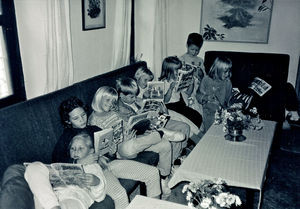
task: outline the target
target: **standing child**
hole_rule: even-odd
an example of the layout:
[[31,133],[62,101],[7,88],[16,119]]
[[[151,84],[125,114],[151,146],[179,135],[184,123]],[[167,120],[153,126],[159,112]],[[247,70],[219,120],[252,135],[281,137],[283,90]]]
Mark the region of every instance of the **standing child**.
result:
[[[122,160],[117,160],[112,156],[106,156],[110,158],[110,162],[108,162],[106,157],[100,157],[94,153],[89,153],[84,159],[83,165],[98,162],[100,159],[101,165],[108,165],[109,169],[104,170],[104,174],[107,182],[107,194],[115,201],[108,205],[115,205],[115,209],[121,209],[126,208],[129,203],[128,197],[126,191],[119,182],[117,178],[131,179],[143,182],[146,184],[147,191],[147,195],[154,197],[158,196],[160,193],[160,181],[158,171],[155,167],[142,163],[137,162],[132,160],[128,161]],[[87,117],[86,108],[82,101],[74,96],[61,103],[59,110],[62,122],[64,124],[65,128],[63,133],[56,145],[53,154],[53,160],[56,162],[73,162],[69,152],[67,151],[70,143],[73,137],[80,133],[85,132],[92,137],[95,132],[101,130],[99,127],[87,125]],[[64,154],[64,152],[68,152],[68,154]]]
[[[52,188],[49,179],[49,170],[42,162],[35,162],[28,165],[26,168],[24,176],[34,196],[35,204],[35,209],[41,208],[45,209],[49,208],[74,209],[88,209],[92,205],[94,201],[100,202],[105,198],[106,192],[106,181],[101,168],[97,163],[82,165],[85,172],[85,174],[81,177],[82,183],[87,187],[83,188],[74,185],[62,186]],[[91,137],[84,132],[73,137],[69,146],[70,148],[69,154],[72,160],[78,163],[84,162],[84,158],[87,158],[89,154],[93,153],[94,151]]]
[[[152,132],[137,136],[133,133],[126,134],[125,140],[118,147],[118,152],[121,157],[127,159],[131,159],[144,150],[157,152],[159,155],[159,159],[158,168],[160,172],[162,179],[164,179],[170,174],[171,164],[171,147],[169,141],[161,138],[162,133],[156,132]],[[94,96],[92,103],[93,112],[89,118],[89,124],[96,125],[101,128],[104,129],[112,127],[113,125],[121,119],[121,117],[119,113],[115,111],[118,98],[117,92],[113,87],[103,86],[98,89]],[[164,180],[162,180],[162,190],[164,195],[168,195],[171,192]],[[123,121],[127,122],[128,120]],[[126,124],[123,125],[126,127]]]
[[202,80],[205,74],[205,70],[204,63],[203,59],[201,57],[197,57],[203,44],[203,36],[198,33],[190,33],[188,36],[186,45],[187,49],[187,52],[180,57],[181,62],[182,61],[183,65],[189,64],[190,65],[195,66],[194,75],[194,86],[192,94],[190,96],[183,92],[182,93],[184,100],[189,106],[190,107],[196,110],[201,114],[202,114],[202,109],[201,105],[197,102],[196,97],[196,92],[199,87]]
[[198,89],[196,97],[198,101],[203,107],[203,118],[204,128],[206,132],[209,127],[213,124],[216,110],[220,108],[220,107],[224,108],[228,107],[228,104],[231,97],[232,88],[232,84],[230,79],[231,75],[231,71],[232,63],[230,59],[223,57],[219,57],[215,59],[215,60],[209,71],[208,75],[203,78],[200,88]]
[[[199,129],[202,123],[202,117],[200,113],[199,113],[195,110],[187,106],[182,96],[181,92],[176,92],[175,88],[178,75],[178,70],[182,68],[182,63],[178,58],[174,56],[171,56],[164,59],[162,66],[161,76],[160,76],[159,80],[164,81],[165,85],[165,88],[166,92],[164,97],[164,101],[166,104],[167,108],[172,110],[183,115],[193,122]],[[190,96],[193,90],[193,85],[191,85],[186,91],[185,89],[185,93]]]

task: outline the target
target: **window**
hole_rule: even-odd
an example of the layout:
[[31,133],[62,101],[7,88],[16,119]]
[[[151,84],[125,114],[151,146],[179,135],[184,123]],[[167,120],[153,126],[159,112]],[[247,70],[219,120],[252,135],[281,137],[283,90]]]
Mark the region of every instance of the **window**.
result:
[[14,5],[13,1],[0,0],[0,108],[22,101],[26,100],[24,84],[20,54],[19,49],[15,14]]

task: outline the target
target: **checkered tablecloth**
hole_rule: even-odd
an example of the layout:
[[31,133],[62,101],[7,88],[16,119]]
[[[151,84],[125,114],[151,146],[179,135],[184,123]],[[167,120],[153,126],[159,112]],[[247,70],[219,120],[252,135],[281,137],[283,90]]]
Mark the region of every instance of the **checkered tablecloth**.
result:
[[233,142],[225,140],[224,136],[225,134],[222,129],[222,125],[213,125],[207,132],[171,178],[169,182],[169,187],[173,187],[178,183],[184,181],[196,181],[202,179],[210,179],[212,180],[219,177],[225,180],[229,186],[233,186],[261,190],[264,181],[268,160],[269,152],[272,144],[276,123],[273,121],[263,121],[264,125],[263,129],[258,131],[250,130],[248,131],[244,131],[243,135],[246,136],[246,140],[242,142]]

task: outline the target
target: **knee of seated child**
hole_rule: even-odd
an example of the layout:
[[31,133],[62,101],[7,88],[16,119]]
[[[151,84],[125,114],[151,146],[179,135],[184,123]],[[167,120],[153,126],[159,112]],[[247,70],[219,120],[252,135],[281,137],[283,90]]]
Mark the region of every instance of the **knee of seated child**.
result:
[[168,140],[164,139],[158,144],[160,148],[160,149],[159,151],[164,153],[169,152],[171,152],[171,144]]
[[135,146],[134,140],[128,140],[130,141],[123,142],[123,143],[119,145],[118,150],[119,155],[123,158],[130,159],[135,158],[137,156],[137,152]]

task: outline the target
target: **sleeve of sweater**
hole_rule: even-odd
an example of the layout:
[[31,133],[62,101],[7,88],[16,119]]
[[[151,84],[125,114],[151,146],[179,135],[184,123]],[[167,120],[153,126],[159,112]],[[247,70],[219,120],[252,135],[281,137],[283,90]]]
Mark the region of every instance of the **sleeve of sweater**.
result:
[[99,184],[95,186],[91,186],[89,191],[88,191],[92,199],[96,201],[96,202],[100,202],[105,198],[106,194],[106,187],[107,183],[101,168],[98,164],[91,164],[89,165],[84,165],[84,169],[86,173],[90,173],[93,174],[99,178],[100,182]]

